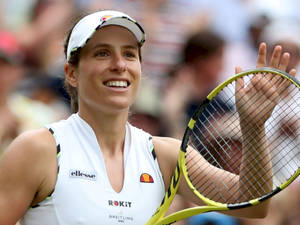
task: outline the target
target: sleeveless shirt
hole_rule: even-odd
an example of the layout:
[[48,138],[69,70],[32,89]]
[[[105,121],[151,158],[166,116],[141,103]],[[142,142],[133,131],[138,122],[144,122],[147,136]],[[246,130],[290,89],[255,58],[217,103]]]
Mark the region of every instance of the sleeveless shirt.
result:
[[122,190],[118,193],[113,189],[108,178],[104,161],[101,150],[93,130],[78,114],[73,114],[69,118],[47,126],[53,135],[57,144],[58,160],[58,172],[56,184],[54,190],[51,195],[37,205],[28,210],[20,222],[23,225],[77,225],[81,224],[88,225],[125,225],[123,224],[141,225],[145,224],[155,211],[160,204],[163,198],[165,190],[162,176],[153,147],[152,138],[150,134],[127,123],[124,147],[124,178]]

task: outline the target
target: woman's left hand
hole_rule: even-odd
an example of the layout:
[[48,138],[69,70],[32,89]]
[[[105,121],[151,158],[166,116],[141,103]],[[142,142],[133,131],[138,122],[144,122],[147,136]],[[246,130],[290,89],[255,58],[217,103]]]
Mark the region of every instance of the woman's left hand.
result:
[[[262,127],[268,118],[269,118],[278,102],[282,93],[288,86],[290,82],[282,82],[282,78],[269,74],[264,75],[262,74],[257,74],[250,80],[249,85],[245,86],[243,78],[237,79],[235,92],[236,98],[236,106],[240,116],[241,127],[247,126],[248,127],[252,125],[256,127]],[[289,53],[282,53],[282,46],[276,46],[273,51],[272,56],[270,60],[269,67],[276,68],[286,72],[290,57]],[[257,63],[256,67],[267,67],[267,47],[265,43],[261,43],[259,47],[258,54]],[[295,76],[296,72],[295,68],[289,71],[289,75]],[[240,67],[236,67],[236,73],[240,73],[242,71]]]

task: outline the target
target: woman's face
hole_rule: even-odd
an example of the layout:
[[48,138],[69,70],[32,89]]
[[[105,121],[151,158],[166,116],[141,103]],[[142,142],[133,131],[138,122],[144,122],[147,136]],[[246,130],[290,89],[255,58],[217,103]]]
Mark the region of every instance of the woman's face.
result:
[[109,26],[98,29],[81,51],[80,60],[78,66],[73,70],[77,81],[76,85],[78,89],[79,105],[79,111],[83,107],[94,108],[98,110],[104,110],[107,112],[117,112],[125,110],[128,110],[129,106],[133,104],[139,86],[141,74],[141,64],[139,58],[139,53],[137,40],[131,32],[124,28],[119,26]]

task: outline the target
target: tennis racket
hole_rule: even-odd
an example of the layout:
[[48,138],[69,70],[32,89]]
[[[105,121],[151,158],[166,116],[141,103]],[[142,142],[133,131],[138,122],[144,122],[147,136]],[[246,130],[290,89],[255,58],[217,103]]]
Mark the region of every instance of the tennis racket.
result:
[[[153,216],[149,220],[146,225],[166,225],[204,212],[232,210],[257,205],[273,196],[284,189],[300,175],[300,126],[288,131],[279,126],[279,121],[288,120],[300,121],[300,84],[298,80],[287,73],[277,69],[265,67],[241,72],[230,78],[215,88],[199,106],[191,118],[186,129],[182,142],[176,169],[171,180],[171,184],[166,193],[161,204]],[[252,85],[253,79],[270,88],[277,87],[271,107],[264,100],[262,105],[248,105],[251,99],[244,101],[236,95],[235,87],[238,78],[243,78],[245,87]],[[179,179],[183,175],[189,187],[197,197],[201,199],[204,205],[185,209],[164,217],[178,189]],[[265,137],[262,142],[256,143],[255,138],[259,128],[255,129],[243,130],[243,136],[241,134],[240,117],[242,112],[236,108],[245,106],[254,107],[268,117],[264,122]],[[250,170],[241,169],[241,159],[246,152],[242,152],[245,147],[252,151],[245,162]],[[268,153],[255,152],[259,144],[268,147]],[[214,173],[222,171],[224,180],[212,179]],[[227,184],[234,183],[241,173],[243,173],[243,179],[239,179],[239,188]],[[195,176],[195,171],[202,171],[206,176]],[[263,98],[255,93],[250,98]],[[249,138],[241,142],[245,135]],[[229,182],[224,182],[227,178]],[[261,79],[264,77],[269,79]]]

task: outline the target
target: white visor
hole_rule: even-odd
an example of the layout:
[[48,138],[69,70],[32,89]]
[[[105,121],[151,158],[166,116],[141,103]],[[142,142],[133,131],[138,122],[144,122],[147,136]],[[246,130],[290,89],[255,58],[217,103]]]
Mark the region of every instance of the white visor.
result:
[[117,25],[126,28],[134,34],[140,46],[142,46],[145,41],[145,34],[143,28],[133,19],[127,15],[123,13],[118,11],[109,10],[100,11],[95,13],[90,14],[81,19],[74,27],[71,34],[68,44],[67,53],[67,60],[69,61],[71,53],[84,46],[94,33],[99,28],[110,25]]

